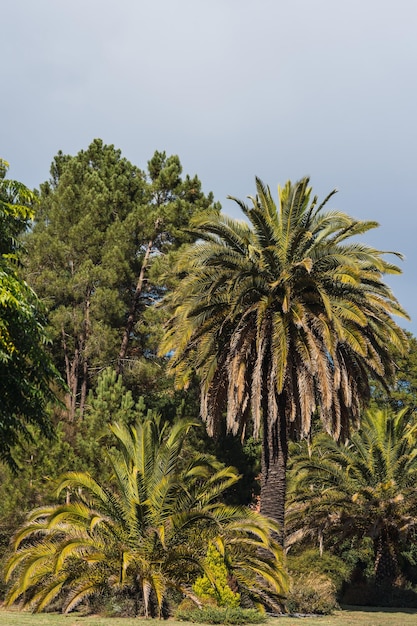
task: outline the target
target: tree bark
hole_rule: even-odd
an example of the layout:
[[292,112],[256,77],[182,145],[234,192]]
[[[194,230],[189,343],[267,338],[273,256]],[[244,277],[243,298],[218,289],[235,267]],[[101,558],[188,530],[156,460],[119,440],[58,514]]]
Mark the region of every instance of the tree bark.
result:
[[89,364],[86,354],[86,347],[87,341],[90,335],[90,302],[91,292],[89,289],[86,297],[84,327],[80,342],[83,348],[83,360],[82,375],[81,390],[79,411],[81,420],[83,417],[88,388]]
[[268,416],[264,409],[264,416],[262,450],[261,498],[261,513],[275,520],[279,525],[280,529],[277,539],[283,547],[285,539],[285,511],[286,489],[286,475],[288,455],[288,438],[286,421],[282,410],[280,411],[278,421],[271,425],[268,421]]
[[138,280],[133,298],[131,303],[125,328],[117,361],[116,372],[119,375],[123,369],[124,362],[126,358],[127,351],[130,338],[134,326],[138,304],[142,292],[145,279],[145,273],[148,265],[154,242],[153,238],[148,243],[144,258],[142,264]]
[[88,388],[88,378],[89,372],[88,359],[85,353],[86,343],[90,333],[90,304],[91,290],[89,289],[86,295],[83,330],[74,338],[75,347],[73,356],[71,361],[71,359],[66,339],[66,333],[63,325],[61,328],[62,343],[64,354],[65,366],[68,391],[66,399],[66,404],[68,412],[68,420],[70,423],[74,422],[77,405],[77,399],[80,399],[79,407],[81,419],[83,415]]
[[388,532],[384,529],[374,541],[374,545],[375,563],[374,567],[375,575],[375,583],[378,585],[389,584],[393,584],[398,575],[398,561],[395,549],[393,543],[388,535]]
[[66,399],[65,401],[68,413],[68,420],[70,423],[74,421],[75,413],[76,401],[78,386],[78,377],[79,355],[78,349],[75,350],[74,356],[71,362],[66,340],[66,334],[63,325],[61,328],[62,339],[62,343],[64,354],[66,375],[68,391],[66,395]]

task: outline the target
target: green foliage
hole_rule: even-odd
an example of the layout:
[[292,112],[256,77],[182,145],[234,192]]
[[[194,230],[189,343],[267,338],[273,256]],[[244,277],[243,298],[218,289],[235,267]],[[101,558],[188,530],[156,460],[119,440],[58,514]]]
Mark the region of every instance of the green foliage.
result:
[[360,538],[354,536],[342,538],[336,534],[328,538],[326,554],[330,551],[333,554],[339,557],[351,573],[351,582],[359,580],[369,580],[373,579],[375,571],[375,560],[373,540],[370,536],[365,536]]
[[339,544],[348,536],[360,541],[367,537],[373,542],[374,573],[377,583],[387,582],[392,584],[399,575],[406,549],[414,539],[417,526],[417,494],[415,488],[417,477],[417,450],[416,446],[417,422],[413,414],[406,409],[395,413],[385,410],[372,409],[366,412],[363,417],[360,431],[354,433],[349,441],[342,447],[324,434],[315,437],[310,448],[294,457],[291,469],[291,485],[289,500],[288,526],[295,539],[317,538],[328,544],[332,537],[338,537]]
[[[97,139],[75,156],[58,154],[51,165],[51,179],[40,186],[39,207],[32,229],[26,235],[27,255],[25,261],[27,279],[47,305],[54,360],[68,385],[67,408],[69,422],[83,416],[88,392],[95,385],[97,373],[107,366],[120,366],[120,371],[138,360],[156,362],[155,353],[163,312],[148,314],[168,286],[161,278],[165,258],[192,237],[182,231],[192,215],[213,205],[213,197],[204,195],[197,177],[183,176],[179,157],[157,152],[149,162],[147,172],[141,170],[122,157],[120,150]],[[151,376],[156,385],[161,377],[162,359]],[[128,347],[120,357],[122,339],[127,330]],[[147,389],[139,389],[137,395],[144,395]]]
[[133,424],[137,416],[145,415],[147,411],[141,402],[134,405],[130,392],[125,389],[113,370],[104,370],[98,378],[97,391],[89,396],[85,417],[76,433],[62,420],[59,411],[51,416],[55,436],[49,441],[30,426],[31,441],[19,440],[18,444],[11,449],[11,453],[21,470],[14,475],[9,468],[0,465],[0,554],[6,554],[10,538],[23,521],[27,512],[43,503],[55,503],[52,492],[59,477],[67,470],[80,471],[84,470],[101,477],[102,482],[110,481],[112,470],[106,452],[107,448],[115,447],[116,440],[110,436],[109,425],[113,419],[126,424]]
[[317,548],[307,548],[294,555],[290,553],[287,557],[287,565],[291,579],[290,589],[285,602],[286,610],[291,613],[302,613],[329,614],[338,607],[337,602],[346,583],[350,580],[354,564],[349,565],[340,557],[325,551],[321,554]]
[[357,220],[339,211],[323,212],[331,194],[320,204],[313,194],[307,177],[293,184],[289,181],[279,192],[278,204],[273,198],[270,189],[256,178],[256,196],[247,204],[235,199],[247,220],[239,221],[208,210],[192,219],[196,242],[181,253],[173,275],[179,280],[175,290],[165,298],[171,315],[160,350],[161,355],[171,353],[170,366],[179,387],[186,387],[196,371],[201,379],[201,412],[211,435],[221,434],[225,420],[228,432],[244,434],[252,421],[255,438],[262,432],[263,454],[261,509],[284,526],[285,476],[287,457],[287,433],[297,438],[310,434],[312,417],[318,410],[325,429],[337,439],[347,438],[350,425],[358,423],[361,410],[371,394],[371,377],[386,383],[394,376],[395,363],[392,357],[392,345],[400,351],[406,347],[406,336],[392,318],[392,314],[407,315],[384,282],[384,274],[399,274],[399,268],[384,258],[384,252],[353,240],[377,226],[375,222]]
[[[7,578],[11,583],[7,598],[9,604],[19,599],[39,612],[59,598],[64,610],[69,611],[90,598],[124,589],[130,591],[137,602],[142,601],[145,615],[149,614],[152,597],[160,615],[168,589],[172,587],[188,594],[188,586],[201,570],[211,576],[203,558],[209,541],[215,541],[239,585],[248,592],[273,604],[286,590],[286,579],[282,564],[282,553],[270,535],[276,528],[269,520],[246,509],[226,506],[219,501],[221,493],[239,479],[233,468],[222,466],[211,457],[204,455],[183,458],[182,453],[191,424],[183,421],[168,429],[154,413],[130,428],[122,424],[112,424],[111,430],[117,441],[117,447],[108,452],[114,478],[113,485],[101,484],[88,473],[66,472],[59,481],[58,494],[66,493],[66,503],[38,507],[30,513],[14,538],[14,553],[9,558],[6,569]],[[262,548],[263,558],[258,557]]]
[[334,585],[328,577],[317,573],[313,573],[295,577],[292,582],[286,601],[286,610],[290,613],[329,615],[338,607],[336,596],[336,590]]
[[44,435],[51,435],[52,432],[46,409],[47,403],[55,398],[50,385],[59,383],[59,377],[46,351],[47,335],[45,331],[45,319],[42,305],[35,293],[19,275],[18,269],[22,250],[17,237],[29,224],[33,216],[32,206],[37,198],[21,183],[5,179],[8,164],[0,159],[0,398],[0,461],[6,461],[12,468],[17,469],[16,460],[12,453],[12,447],[24,438],[31,441],[32,435],[31,425],[38,426]]
[[208,547],[205,561],[205,565],[210,574],[210,579],[206,574],[198,578],[193,585],[193,591],[201,601],[214,600],[218,606],[231,607],[238,607],[240,604],[240,594],[232,590],[228,583],[228,575],[226,566],[224,560],[214,545],[211,542]]
[[19,236],[27,227],[34,214],[33,206],[36,204],[36,196],[26,186],[19,182],[14,180],[6,179],[7,172],[9,168],[9,164],[4,160],[0,158],[0,243],[1,259],[3,263],[5,257],[10,260],[17,261],[19,252],[21,248],[19,240]]
[[110,479],[111,467],[106,456],[102,451],[115,446],[114,436],[113,438],[108,426],[113,422],[128,426],[133,424],[136,419],[140,419],[147,413],[142,400],[135,404],[131,392],[124,387],[121,376],[117,375],[114,369],[108,368],[99,373],[95,390],[90,390],[87,400],[84,418],[79,425],[74,438],[74,444],[79,460],[79,470],[84,470],[99,475],[104,479]]
[[238,607],[227,607],[205,606],[201,609],[193,608],[184,609],[180,608],[176,611],[175,616],[177,620],[191,622],[201,624],[223,624],[227,625],[254,624],[264,623],[268,620],[266,614],[260,612],[255,609],[245,609]]
[[[8,466],[0,463],[0,571],[3,571],[5,561],[10,555],[10,540],[19,526],[23,523],[27,512],[43,503],[51,503],[55,501],[52,492],[60,475],[65,471],[78,468],[80,462],[76,452],[66,439],[62,423],[54,427],[54,438],[49,440],[31,426],[31,441],[21,440],[11,451],[12,455],[20,469],[17,473],[12,471]],[[4,596],[5,588],[0,584],[0,599]]]
[[352,573],[353,565],[349,565],[341,558],[326,551],[321,554],[318,549],[315,548],[303,549],[299,554],[293,555],[290,553],[287,557],[287,566],[291,575],[297,579],[311,575],[313,579],[315,574],[326,577],[333,583],[335,590],[339,593],[342,587],[343,583],[349,581]]
[[392,412],[397,412],[405,408],[415,412],[417,411],[417,340],[411,333],[407,332],[408,344],[408,350],[404,353],[398,352],[394,349],[393,353],[396,364],[396,374],[394,380],[388,389],[376,384],[372,396],[373,403],[376,408],[383,409],[389,406]]

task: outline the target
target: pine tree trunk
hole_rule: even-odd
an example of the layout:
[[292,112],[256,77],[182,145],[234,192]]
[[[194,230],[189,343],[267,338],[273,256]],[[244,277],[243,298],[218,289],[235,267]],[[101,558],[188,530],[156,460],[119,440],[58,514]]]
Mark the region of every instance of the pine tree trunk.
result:
[[[65,358],[66,375],[68,391],[66,392],[65,403],[68,414],[68,422],[71,423],[75,420],[76,402],[78,391],[78,376],[80,357],[78,347],[75,351],[72,361],[70,361],[65,339],[63,339],[63,346]],[[65,338],[64,330],[62,332],[64,338]]]
[[78,376],[80,356],[79,348],[76,348],[73,360],[71,364],[71,371],[70,378],[71,382],[70,389],[70,401],[69,422],[73,422],[75,418],[76,402],[77,397],[78,393],[78,384],[79,380]]
[[91,300],[90,302],[91,293],[89,289],[86,297],[85,310],[84,327],[80,342],[83,347],[82,362],[82,373],[81,390],[79,412],[80,410],[80,419],[83,419],[83,417],[88,388],[89,364],[86,354],[86,347],[87,341],[90,335],[90,308]]
[[129,311],[125,329],[124,331],[118,358],[116,370],[117,374],[120,374],[123,369],[123,365],[126,358],[127,351],[130,337],[135,323],[136,313],[140,297],[141,296],[145,279],[145,274],[149,261],[153,246],[153,240],[149,240],[148,244],[142,264],[135,292]]
[[64,327],[61,327],[62,343],[64,355],[66,376],[68,391],[66,398],[66,405],[68,413],[68,420],[70,423],[74,422],[78,398],[79,400],[80,418],[83,414],[88,388],[88,378],[89,372],[88,359],[86,356],[86,343],[90,333],[90,291],[86,295],[84,325],[82,331],[74,338],[75,348],[72,361],[66,339],[66,333]]
[[288,439],[286,421],[282,411],[277,422],[272,425],[268,423],[268,418],[264,419],[262,450],[261,500],[261,513],[273,519],[279,524],[280,529],[277,539],[283,547],[285,539],[285,510],[286,488],[286,474],[288,454]]
[[71,422],[73,421],[75,412],[74,389],[75,375],[76,359],[74,358],[72,362],[70,361],[69,354],[67,346],[65,329],[62,325],[61,329],[63,350],[64,354],[66,377],[68,392],[66,393],[65,402],[68,414],[68,421]]
[[[73,423],[75,418],[76,402],[78,391],[78,376],[80,357],[80,352],[77,346],[77,341],[75,348],[72,362],[66,339],[67,335],[64,326],[62,325],[61,329],[65,363],[68,391],[66,398],[66,404],[68,412],[68,422]],[[71,259],[69,263],[72,278],[74,275],[74,264]],[[73,303],[73,317],[76,318],[75,306]]]

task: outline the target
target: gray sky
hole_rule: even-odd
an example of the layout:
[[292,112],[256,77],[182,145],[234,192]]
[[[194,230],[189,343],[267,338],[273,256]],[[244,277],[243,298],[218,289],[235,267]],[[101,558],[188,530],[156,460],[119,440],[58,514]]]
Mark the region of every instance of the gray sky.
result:
[[143,169],[156,149],[180,155],[185,173],[198,174],[206,192],[212,190],[228,215],[239,216],[227,194],[242,198],[254,193],[254,178],[256,174],[275,191],[277,184],[310,175],[314,191],[322,198],[335,187],[340,191],[330,205],[361,219],[376,219],[381,227],[367,234],[365,242],[404,254],[403,275],[389,280],[394,292],[414,320],[411,324],[398,320],[402,326],[417,334],[417,295],[414,284],[417,271],[417,214],[415,202],[417,127],[417,0],[71,0],[10,0],[2,6],[0,130],[0,155],[11,163],[9,175],[34,188],[49,177],[49,165],[58,150],[74,155],[97,137],[120,148],[124,156]]

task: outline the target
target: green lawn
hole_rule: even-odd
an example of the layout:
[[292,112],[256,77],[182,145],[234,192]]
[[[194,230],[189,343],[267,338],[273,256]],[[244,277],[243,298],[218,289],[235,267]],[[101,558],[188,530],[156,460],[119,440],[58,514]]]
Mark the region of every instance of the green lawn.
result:
[[[415,626],[417,622],[417,609],[372,609],[364,610],[362,606],[355,611],[352,606],[349,610],[339,611],[332,616],[308,618],[297,618],[285,617],[269,619],[266,626]],[[135,626],[139,623],[156,626],[161,622],[153,620],[122,618],[83,617],[73,613],[69,615],[47,614],[35,615],[23,612],[0,610],[0,626]],[[163,622],[167,626],[184,626],[185,622],[178,622],[174,620]]]

